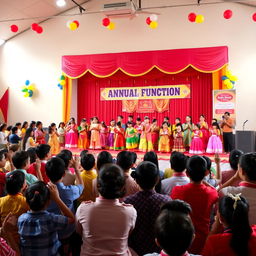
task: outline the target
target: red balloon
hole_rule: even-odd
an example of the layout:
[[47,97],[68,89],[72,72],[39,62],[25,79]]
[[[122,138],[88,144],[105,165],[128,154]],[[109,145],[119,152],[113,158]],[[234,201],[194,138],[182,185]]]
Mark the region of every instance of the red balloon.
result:
[[256,23],[256,14],[255,12],[252,16],[253,21],[255,21]]
[[34,31],[36,31],[39,25],[37,23],[33,23],[31,26],[31,29]]
[[230,19],[233,15],[233,14],[232,10],[226,10],[223,14],[224,18],[226,19]]
[[38,26],[36,31],[39,35],[40,34],[43,32],[43,28],[40,26]]
[[196,18],[197,15],[194,13],[190,13],[188,16],[188,20],[191,22],[195,22]]
[[146,22],[149,26],[151,22],[152,22],[150,18],[151,17],[147,17]]
[[11,25],[10,27],[12,32],[16,33],[18,30],[18,26],[16,25]]
[[80,23],[76,20],[74,21],[73,22],[77,24],[77,29],[79,27]]
[[102,21],[103,26],[107,27],[107,25],[108,27],[110,23],[110,19],[108,18],[104,18]]

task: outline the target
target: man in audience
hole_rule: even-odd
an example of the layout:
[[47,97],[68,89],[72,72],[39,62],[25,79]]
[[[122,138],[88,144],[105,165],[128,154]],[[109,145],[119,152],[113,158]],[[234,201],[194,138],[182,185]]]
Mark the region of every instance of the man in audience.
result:
[[161,211],[156,221],[155,226],[155,235],[157,244],[162,250],[161,254],[155,253],[144,255],[147,256],[173,256],[171,255],[180,256],[193,256],[187,252],[193,240],[194,240],[195,232],[191,219],[188,215],[191,213],[191,209],[190,205],[182,201],[178,200],[174,200],[165,204],[161,209]]
[[161,193],[169,196],[172,190],[175,186],[184,185],[190,182],[190,180],[187,176],[185,171],[186,171],[187,158],[184,154],[179,152],[176,152],[171,155],[170,163],[174,172],[172,177],[162,180]]
[[207,173],[207,165],[206,161],[203,157],[199,156],[193,156],[188,160],[187,169],[187,174],[190,178],[191,182],[188,184],[180,186],[176,186],[171,193],[171,198],[183,200],[191,205],[192,211],[191,218],[195,227],[195,231],[196,235],[195,239],[190,250],[192,254],[193,253],[200,254],[204,246],[207,236],[209,232],[210,218],[211,212],[215,203],[216,203],[218,199],[218,195],[217,191],[213,187],[207,186],[203,184],[203,180]]
[[125,198],[124,201],[125,203],[133,205],[137,211],[137,219],[134,231],[131,233],[129,240],[129,245],[139,256],[143,255],[147,253],[159,251],[159,249],[154,242],[155,237],[154,230],[154,224],[157,217],[160,211],[161,206],[166,202],[171,200],[169,196],[158,194],[154,189],[159,180],[159,170],[155,164],[147,161],[143,161],[145,162],[140,163],[136,169],[136,171],[132,172],[132,176],[136,181],[140,187],[142,191],[136,193],[132,195]]

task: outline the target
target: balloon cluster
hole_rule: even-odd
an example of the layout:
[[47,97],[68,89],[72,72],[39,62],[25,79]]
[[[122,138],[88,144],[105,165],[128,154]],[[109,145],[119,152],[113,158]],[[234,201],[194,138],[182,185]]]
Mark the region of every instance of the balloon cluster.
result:
[[25,81],[25,86],[22,87],[22,92],[24,93],[24,97],[27,97],[25,98],[30,97],[30,99],[33,95],[35,90],[35,86],[34,84],[30,84],[30,81],[28,80]]
[[43,28],[39,25],[37,23],[33,23],[31,26],[31,29],[39,34],[41,34],[43,32]]
[[63,75],[61,75],[59,79],[58,87],[59,87],[61,91],[63,88],[64,85],[65,87],[66,83],[66,77]]
[[114,30],[116,26],[114,22],[110,22],[112,21],[108,18],[104,18],[102,21],[102,25],[105,27],[106,27],[110,30]]
[[148,24],[151,29],[156,29],[158,26],[158,21],[157,23],[158,17],[156,14],[152,14],[149,18],[148,16],[146,20],[147,26]]
[[76,30],[79,26],[81,24],[76,20],[73,21],[69,20],[66,25],[67,25],[68,28],[72,31]]
[[188,16],[188,20],[191,22],[199,23],[203,23],[205,19],[203,15],[199,14],[198,16],[196,13],[190,13]]
[[17,25],[14,24],[10,26],[11,31],[14,33],[18,32],[19,29]]
[[239,79],[236,76],[232,75],[231,71],[227,70],[226,74],[221,78],[224,84],[225,86],[226,84],[227,89],[233,89],[235,84],[235,82]]

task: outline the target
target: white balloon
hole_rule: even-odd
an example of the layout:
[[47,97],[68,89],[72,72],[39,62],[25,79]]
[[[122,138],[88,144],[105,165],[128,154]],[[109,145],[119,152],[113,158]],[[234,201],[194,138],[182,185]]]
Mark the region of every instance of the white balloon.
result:
[[73,22],[70,20],[68,20],[66,24],[66,25],[69,29],[69,25]]
[[150,17],[150,20],[153,21],[157,21],[158,20],[158,16],[156,14],[152,14]]

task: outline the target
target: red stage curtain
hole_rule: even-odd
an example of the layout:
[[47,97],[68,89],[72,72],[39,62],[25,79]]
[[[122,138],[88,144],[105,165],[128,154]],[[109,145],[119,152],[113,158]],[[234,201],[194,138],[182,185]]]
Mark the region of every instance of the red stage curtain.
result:
[[7,89],[3,95],[0,100],[0,112],[2,113],[0,113],[3,118],[3,121],[6,122],[7,122],[8,112],[8,107],[9,93],[9,89]]
[[108,123],[112,119],[116,119],[117,115],[123,115],[126,122],[129,113],[125,112],[122,112],[122,101],[100,101],[100,88],[111,87],[151,86],[160,85],[174,85],[188,83],[186,84],[191,84],[191,98],[185,99],[170,99],[169,110],[162,113],[157,113],[141,114],[133,113],[135,119],[138,116],[143,117],[147,115],[151,118],[157,118],[161,124],[163,120],[164,116],[169,116],[172,123],[176,117],[180,117],[184,121],[186,115],[191,115],[195,123],[198,122],[200,114],[204,114],[208,122],[210,122],[212,117],[212,73],[202,73],[190,68],[189,68],[184,71],[175,75],[168,75],[161,72],[157,69],[154,69],[145,75],[140,77],[130,77],[119,71],[109,78],[102,78],[102,79],[95,77],[89,73],[78,79],[78,119],[86,118],[88,119],[93,116],[97,116]]
[[120,70],[131,76],[139,76],[144,75],[150,71],[155,67],[164,73],[168,74],[180,72],[190,66],[202,72],[212,72],[222,69],[228,62],[228,48],[224,46],[222,47],[196,48],[188,49],[166,50],[157,51],[135,52],[121,53],[88,55],[66,56],[62,56],[62,70],[69,78],[78,78],[89,72],[95,76],[102,77],[112,76],[116,72]]

